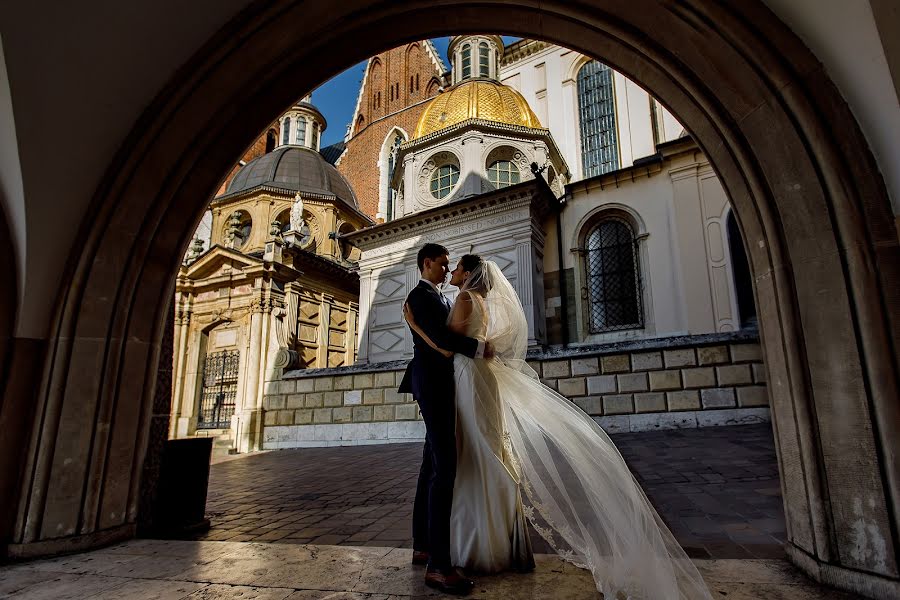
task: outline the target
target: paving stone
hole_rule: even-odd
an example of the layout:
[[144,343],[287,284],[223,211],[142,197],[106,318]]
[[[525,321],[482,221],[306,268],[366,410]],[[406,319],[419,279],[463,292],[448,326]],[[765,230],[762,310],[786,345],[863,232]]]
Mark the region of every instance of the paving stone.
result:
[[613,355],[601,357],[601,365],[603,374],[612,373],[626,372],[631,370],[630,361],[630,357],[626,353],[621,355]]

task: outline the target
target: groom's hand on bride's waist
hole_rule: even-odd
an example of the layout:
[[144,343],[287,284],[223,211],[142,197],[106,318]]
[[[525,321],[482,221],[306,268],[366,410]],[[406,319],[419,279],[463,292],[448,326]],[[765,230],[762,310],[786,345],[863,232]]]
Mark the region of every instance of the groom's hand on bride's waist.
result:
[[483,358],[488,359],[493,358],[494,354],[494,348],[490,341],[484,341],[484,347]]

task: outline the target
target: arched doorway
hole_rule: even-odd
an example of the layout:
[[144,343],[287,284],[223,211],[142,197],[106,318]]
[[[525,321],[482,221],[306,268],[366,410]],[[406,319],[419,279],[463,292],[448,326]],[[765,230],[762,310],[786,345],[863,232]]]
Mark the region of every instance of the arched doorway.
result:
[[230,23],[176,75],[127,140],[122,156],[100,184],[81,253],[58,293],[60,303],[37,408],[39,415],[8,552],[23,555],[96,545],[133,534],[160,344],[172,291],[171,274],[183,253],[207,198],[243,148],[298,94],[368,55],[413,39],[489,29],[561,43],[602,60],[643,84],[678,116],[706,152],[728,193],[748,250],[765,353],[788,525],[789,554],[818,579],[881,596],[896,588],[900,471],[891,424],[898,422],[896,328],[888,310],[898,302],[897,235],[882,179],[851,113],[818,63],[798,39],[758,1],[725,7],[713,1],[545,3],[514,8],[502,1],[429,3],[422,0],[358,8],[316,0],[256,6]]

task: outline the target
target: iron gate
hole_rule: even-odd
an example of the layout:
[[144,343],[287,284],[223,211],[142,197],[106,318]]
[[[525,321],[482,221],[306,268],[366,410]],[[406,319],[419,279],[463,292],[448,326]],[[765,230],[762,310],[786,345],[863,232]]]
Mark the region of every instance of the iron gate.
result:
[[212,429],[229,428],[231,424],[231,417],[234,413],[237,388],[239,359],[240,351],[223,351],[207,355],[204,363],[203,376],[203,383],[197,428]]

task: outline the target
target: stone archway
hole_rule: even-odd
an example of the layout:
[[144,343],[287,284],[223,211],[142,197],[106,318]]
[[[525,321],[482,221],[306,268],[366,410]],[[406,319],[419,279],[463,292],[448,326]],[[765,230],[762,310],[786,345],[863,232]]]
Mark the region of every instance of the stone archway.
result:
[[786,509],[790,555],[819,580],[880,597],[896,593],[900,467],[892,428],[899,421],[897,355],[900,257],[895,226],[881,176],[852,115],[822,67],[796,37],[757,0],[726,7],[713,0],[588,0],[578,3],[556,0],[513,7],[502,0],[385,3],[284,0],[250,7],[209,41],[160,93],[107,171],[84,229],[89,232],[58,293],[60,306],[49,345],[33,434],[8,553],[23,556],[94,546],[133,534],[153,402],[157,366],[175,270],[208,197],[245,146],[303,91],[367,56],[414,39],[487,29],[557,42],[599,58],[645,86],[685,123],[713,164],[732,201],[745,241],[755,283]]

